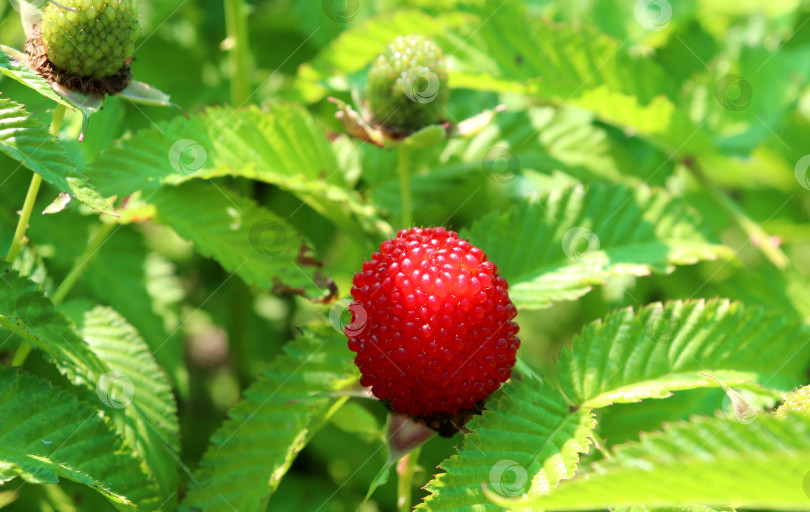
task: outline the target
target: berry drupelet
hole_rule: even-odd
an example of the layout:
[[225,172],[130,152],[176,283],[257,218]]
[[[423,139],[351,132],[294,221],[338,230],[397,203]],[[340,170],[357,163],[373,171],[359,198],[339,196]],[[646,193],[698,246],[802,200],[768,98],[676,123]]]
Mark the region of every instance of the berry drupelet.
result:
[[389,403],[394,412],[407,414],[442,432],[453,424],[452,434],[470,413],[480,412],[484,400],[511,376],[519,343],[517,336],[516,309],[508,297],[507,284],[482,250],[459,238],[455,232],[439,228],[414,228],[400,231],[396,238],[385,242],[353,279],[353,323],[346,328],[350,349],[357,353],[355,361],[362,374],[361,384],[370,387],[376,397]]

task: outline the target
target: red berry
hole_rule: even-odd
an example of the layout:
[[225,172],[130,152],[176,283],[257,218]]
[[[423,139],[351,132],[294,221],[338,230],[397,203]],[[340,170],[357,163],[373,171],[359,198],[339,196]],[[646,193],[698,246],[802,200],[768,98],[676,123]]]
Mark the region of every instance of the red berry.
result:
[[516,359],[518,325],[511,320],[516,316],[516,309],[508,297],[506,281],[498,275],[496,266],[488,260],[482,250],[459,238],[457,233],[440,228],[414,228],[400,231],[395,239],[382,243],[380,249],[354,278],[351,292],[355,300],[351,307],[353,322],[346,329],[349,349],[357,353],[355,361],[362,374],[361,384],[370,387],[377,398],[389,401],[394,412],[408,414],[416,418],[424,418],[438,413],[450,415],[475,409],[510,376]]

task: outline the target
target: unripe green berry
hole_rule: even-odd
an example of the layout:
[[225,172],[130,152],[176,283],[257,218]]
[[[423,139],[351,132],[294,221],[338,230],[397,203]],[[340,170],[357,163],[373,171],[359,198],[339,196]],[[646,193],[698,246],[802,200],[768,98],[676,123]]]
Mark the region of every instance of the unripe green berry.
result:
[[42,40],[47,51],[48,60],[58,69],[78,77],[103,78],[115,75],[135,51],[135,43],[140,33],[137,7],[134,0],[59,0],[59,5],[48,3],[45,8],[42,23]]
[[785,417],[790,413],[808,415],[810,415],[810,386],[806,386],[796,390],[788,395],[784,402],[779,406],[775,413],[778,416]]
[[367,97],[369,109],[376,121],[392,131],[412,132],[429,125],[441,123],[444,119],[449,94],[446,63],[441,50],[433,41],[417,35],[399,37],[391,43],[372,65],[368,77]]

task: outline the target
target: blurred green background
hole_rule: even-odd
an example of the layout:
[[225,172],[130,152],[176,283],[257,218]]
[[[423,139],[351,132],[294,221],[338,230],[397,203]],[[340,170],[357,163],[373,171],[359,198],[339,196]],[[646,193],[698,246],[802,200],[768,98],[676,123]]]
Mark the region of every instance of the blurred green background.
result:
[[[693,118],[722,156],[708,172],[772,235],[778,237],[795,266],[781,273],[768,266],[755,246],[709,198],[678,159],[625,129],[602,120],[582,108],[520,95],[453,89],[449,116],[459,120],[502,103],[509,106],[489,131],[472,141],[453,141],[415,154],[423,169],[414,187],[417,225],[440,224],[461,231],[483,212],[507,208],[514,200],[573,182],[617,181],[662,186],[687,198],[726,245],[738,251],[739,261],[702,263],[666,276],[614,279],[577,301],[519,314],[522,357],[544,375],[550,373],[561,344],[569,343],[582,326],[616,308],[678,298],[726,296],[755,304],[786,306],[804,319],[810,314],[806,275],[810,250],[810,191],[795,178],[795,164],[809,151],[810,89],[810,3],[797,1],[689,1],[657,2],[639,15],[637,2],[613,0],[571,1],[527,1],[530,15],[585,27],[621,43],[621,53],[654,59],[666,74],[661,80],[629,74],[618,79],[636,81],[632,87],[673,98],[677,111]],[[249,289],[236,278],[224,282],[227,273],[165,228],[144,224],[124,227],[99,255],[99,259],[120,258],[123,273],[128,255],[149,254],[143,274],[147,290],[122,278],[89,269],[74,293],[128,295],[135,309],[142,300],[159,304],[147,337],[174,333],[169,350],[183,350],[187,370],[174,375],[180,407],[184,466],[194,468],[226,411],[303,322],[328,316],[330,309],[293,296],[277,296]],[[267,1],[250,3],[249,28],[253,65],[250,102],[261,105],[277,100],[304,102],[331,136],[341,132],[331,104],[298,74],[300,67],[325,51],[341,51],[334,43],[343,31],[361,29],[367,20],[413,9],[435,16],[488,9],[497,17],[500,2],[388,0],[357,3],[358,11],[347,23],[331,19],[325,2]],[[173,2],[139,0],[143,32],[132,68],[136,78],[164,90],[192,116],[209,105],[230,104],[228,51],[222,1],[208,0]],[[387,413],[375,402],[353,398],[301,453],[268,505],[268,510],[354,511],[385,458],[380,432]],[[616,407],[614,419],[601,417],[602,436],[612,442],[636,438],[638,433],[690,413],[708,413],[722,406],[722,390],[678,392],[677,407],[657,401]],[[93,117],[84,144],[65,143],[76,160],[86,162],[113,141],[180,114],[173,110],[139,106],[111,97],[101,113]],[[309,237],[343,298],[348,295],[352,276],[370,254],[305,205],[290,221]],[[34,216],[29,233],[48,263],[51,281],[59,282],[82,249],[92,218],[75,207],[57,216]],[[395,220],[399,207],[394,154],[367,145],[358,152],[363,171],[357,187]],[[0,247],[8,244],[31,174],[0,155]],[[424,485],[462,442],[459,437],[431,440],[422,451],[416,482]],[[509,146],[522,173],[516,180],[494,180],[480,164],[485,147]],[[0,78],[0,90],[48,123],[51,104],[8,78]],[[17,12],[6,2],[0,4],[0,41],[20,50],[25,42]],[[290,212],[301,205],[294,195],[257,183],[253,197],[275,212]],[[731,72],[745,78],[730,95],[731,101],[751,95],[741,115],[716,99],[716,83]],[[352,86],[361,90],[364,72],[320,83],[331,94],[349,102]],[[381,488],[362,510],[395,510],[396,489],[393,481]],[[26,510],[58,489],[31,485],[8,510]],[[59,488],[69,494],[79,492],[83,510],[109,510],[107,502],[68,483]],[[28,364],[37,372],[58,378],[36,353]],[[57,193],[45,186],[39,197],[37,212],[51,202]],[[67,119],[69,133],[78,134],[80,119],[73,113]],[[450,164],[437,171],[428,162],[461,162],[455,172]],[[660,31],[644,25],[659,18],[667,22]],[[15,348],[13,339],[1,349],[6,357]],[[223,186],[241,187],[239,183],[223,179]],[[523,141],[535,129],[537,137]]]

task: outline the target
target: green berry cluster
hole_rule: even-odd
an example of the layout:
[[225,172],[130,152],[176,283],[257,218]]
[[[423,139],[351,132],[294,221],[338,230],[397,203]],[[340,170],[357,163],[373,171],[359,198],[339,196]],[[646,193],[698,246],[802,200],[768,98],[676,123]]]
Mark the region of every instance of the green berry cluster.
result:
[[134,0],[59,0],[58,5],[49,2],[45,8],[42,23],[42,40],[47,50],[48,58],[56,68],[80,77],[104,78],[114,75],[134,53],[136,41],[140,32],[137,7]]
[[369,109],[377,122],[392,130],[411,132],[432,124],[443,122],[445,110],[449,97],[449,90],[447,86],[447,66],[441,50],[433,41],[417,35],[399,37],[391,43],[373,64],[369,72],[367,98]]

